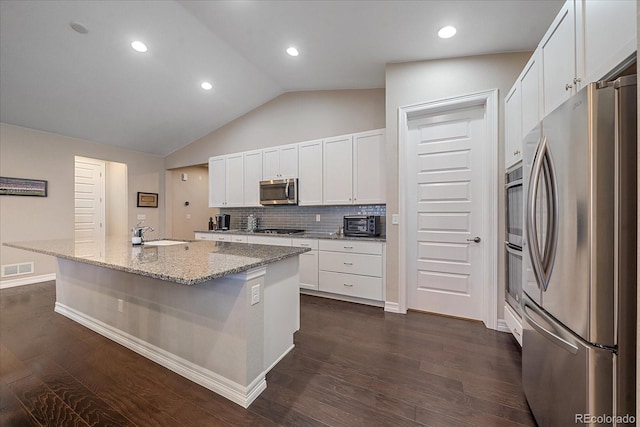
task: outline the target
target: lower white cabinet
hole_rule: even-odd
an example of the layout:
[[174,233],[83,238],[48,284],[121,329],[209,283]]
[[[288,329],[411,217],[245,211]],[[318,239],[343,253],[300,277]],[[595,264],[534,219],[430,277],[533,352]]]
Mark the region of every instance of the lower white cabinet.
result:
[[376,242],[320,240],[319,245],[319,291],[378,301],[384,301],[384,243]]
[[337,297],[341,295],[361,299],[377,301],[384,301],[384,276],[385,250],[383,242],[356,241],[350,240],[332,240],[282,237],[273,236],[198,232],[194,234],[196,240],[206,240],[254,244],[303,247],[312,250],[299,255],[300,289],[330,293]]
[[300,288],[303,289],[318,291],[319,275],[319,263],[318,240],[312,239],[304,239],[292,238],[292,246],[309,248],[312,250],[304,253],[299,256],[300,284]]

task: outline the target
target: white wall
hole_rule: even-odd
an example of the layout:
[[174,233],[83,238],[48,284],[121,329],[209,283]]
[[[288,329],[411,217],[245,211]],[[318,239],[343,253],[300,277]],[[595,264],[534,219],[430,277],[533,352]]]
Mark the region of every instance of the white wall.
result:
[[[48,180],[48,197],[0,196],[0,242],[46,239],[68,239],[74,237],[74,155],[126,164],[128,188],[127,201],[128,207],[127,230],[137,223],[136,217],[140,212],[147,215],[146,223],[158,230],[148,237],[162,237],[164,227],[164,159],[160,157],[72,138],[0,123],[0,176]],[[1,265],[35,261],[35,274],[16,277],[25,278],[55,273],[55,261],[52,257],[11,248],[0,246],[0,261]],[[160,193],[158,209],[136,208],[136,191]],[[16,278],[2,278],[1,284]]]
[[232,153],[298,142],[385,127],[385,89],[366,89],[364,90],[340,90],[293,92],[287,93],[280,96],[166,157],[165,165],[166,169],[205,164],[210,156]]
[[[499,151],[495,154],[498,158],[498,170],[504,170],[503,140],[504,118],[503,109],[505,96],[531,55],[531,52],[486,55],[451,59],[393,64],[388,64],[386,68],[386,82],[387,174],[386,178],[387,198],[387,284],[386,295],[387,301],[398,302],[399,294],[399,286],[407,286],[399,281],[399,269],[404,267],[399,264],[398,254],[400,242],[398,226],[391,223],[392,214],[399,212],[399,184],[398,155],[399,151],[398,136],[398,107],[405,106],[497,88],[499,92]],[[500,217],[498,227],[499,233],[504,234],[504,177],[500,174],[498,194]],[[504,257],[501,248],[496,257],[499,261],[499,302],[504,301]],[[503,304],[498,304],[498,317],[502,318]]]

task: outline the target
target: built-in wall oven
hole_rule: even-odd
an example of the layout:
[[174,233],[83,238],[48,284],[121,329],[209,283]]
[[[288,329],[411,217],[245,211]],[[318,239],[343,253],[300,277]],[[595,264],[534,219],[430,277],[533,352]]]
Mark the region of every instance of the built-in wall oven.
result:
[[506,222],[505,263],[506,273],[505,277],[506,285],[505,293],[507,303],[518,313],[520,313],[520,302],[522,291],[522,259],[523,231],[524,216],[523,211],[523,173],[522,162],[520,162],[507,170],[505,176],[506,186],[505,184],[506,210],[505,220]]

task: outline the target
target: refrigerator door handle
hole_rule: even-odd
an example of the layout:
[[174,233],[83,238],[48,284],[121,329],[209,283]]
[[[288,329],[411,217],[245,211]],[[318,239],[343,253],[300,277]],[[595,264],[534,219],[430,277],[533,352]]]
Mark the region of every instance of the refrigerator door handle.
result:
[[540,257],[539,244],[536,231],[534,226],[537,207],[536,198],[539,177],[542,171],[542,163],[541,158],[544,153],[544,148],[546,145],[546,140],[541,137],[538,141],[536,152],[531,169],[527,198],[527,205],[526,228],[527,238],[529,242],[528,248],[534,274],[536,278],[536,283],[539,289],[544,280],[544,276]]
[[544,173],[546,176],[547,192],[549,204],[549,223],[546,237],[544,257],[542,264],[545,279],[543,283],[545,292],[549,284],[554,263],[558,240],[559,212],[559,199],[557,185],[557,177],[554,165],[548,145],[549,144],[545,144],[544,156],[540,159],[544,162]]
[[528,297],[524,293],[522,306],[525,319],[529,325],[539,333],[554,343],[572,354],[577,354],[579,348],[574,344],[568,341],[573,338],[567,333],[562,333],[559,327],[554,327],[553,323],[550,319],[546,322],[554,329],[553,333],[538,322],[529,314],[528,310],[533,312],[544,319],[548,317],[532,304]]

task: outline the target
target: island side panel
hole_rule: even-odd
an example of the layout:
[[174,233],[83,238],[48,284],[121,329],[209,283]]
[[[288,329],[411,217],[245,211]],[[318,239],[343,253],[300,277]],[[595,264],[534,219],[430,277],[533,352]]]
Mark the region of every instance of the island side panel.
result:
[[[253,274],[229,276],[193,286],[189,286],[59,258],[56,285],[57,300],[56,311],[65,313],[58,307],[70,309],[94,321],[95,325],[86,325],[108,337],[114,339],[94,327],[101,323],[128,336],[159,349],[166,356],[192,369],[189,375],[164,363],[160,363],[246,407],[266,386],[264,379],[264,303],[251,305],[251,287],[257,283],[264,287],[266,268],[253,270]],[[128,347],[158,361],[134,346],[124,344]]]
[[264,326],[264,368],[266,373],[294,347],[293,335],[299,328],[300,311],[299,274],[299,255],[270,265],[266,273],[264,295],[264,313],[265,317]]

